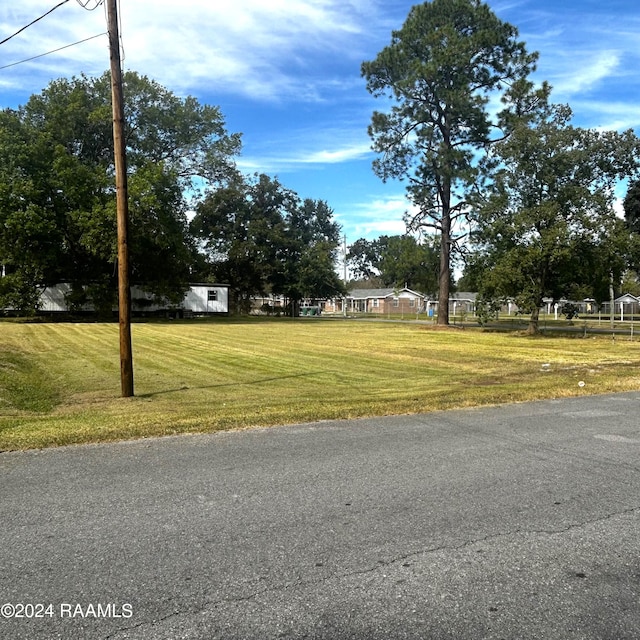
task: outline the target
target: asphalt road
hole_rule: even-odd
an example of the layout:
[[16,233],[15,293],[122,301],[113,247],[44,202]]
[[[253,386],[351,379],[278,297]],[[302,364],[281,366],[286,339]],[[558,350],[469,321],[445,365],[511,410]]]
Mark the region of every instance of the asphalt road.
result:
[[14,640],[135,639],[268,640],[277,638],[342,640],[471,639],[640,639],[640,392],[407,416],[78,447],[0,454],[0,637]]

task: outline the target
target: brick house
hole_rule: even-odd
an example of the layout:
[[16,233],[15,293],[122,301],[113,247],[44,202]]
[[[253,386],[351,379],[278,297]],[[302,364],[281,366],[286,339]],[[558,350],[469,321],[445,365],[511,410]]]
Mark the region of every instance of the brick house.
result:
[[424,310],[424,295],[408,288],[404,287],[397,289],[390,288],[370,289],[354,289],[347,294],[347,311],[358,313],[384,314],[415,313]]

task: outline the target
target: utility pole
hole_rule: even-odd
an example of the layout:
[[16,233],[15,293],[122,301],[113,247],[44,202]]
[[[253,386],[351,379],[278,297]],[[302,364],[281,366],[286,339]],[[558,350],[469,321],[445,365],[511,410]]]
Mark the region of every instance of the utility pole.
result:
[[614,276],[613,271],[610,271],[609,291],[610,305],[610,326],[612,333],[614,330],[615,308]]
[[[347,283],[347,238],[345,233],[343,239],[343,268],[344,266],[343,280],[346,289]],[[347,298],[346,293],[343,299],[343,316],[346,317],[347,315]]]
[[131,295],[129,277],[128,224],[128,199],[126,153],[124,133],[124,112],[121,63],[116,0],[107,0],[107,8],[112,94],[114,154],[115,164],[117,220],[118,270],[118,282],[120,349],[121,397],[130,397],[134,395],[133,363],[130,320],[131,314]]

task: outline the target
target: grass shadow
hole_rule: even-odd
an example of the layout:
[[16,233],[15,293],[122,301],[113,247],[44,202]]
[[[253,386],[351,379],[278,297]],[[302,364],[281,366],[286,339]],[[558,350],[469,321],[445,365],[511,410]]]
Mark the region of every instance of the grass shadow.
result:
[[152,398],[157,396],[189,390],[198,389],[208,389],[223,388],[245,386],[251,386],[270,382],[307,377],[311,377],[319,374],[330,373],[325,371],[310,372],[265,378],[244,382],[224,383],[208,385],[188,386],[183,386],[178,388],[152,392],[141,394],[135,394],[139,398]]

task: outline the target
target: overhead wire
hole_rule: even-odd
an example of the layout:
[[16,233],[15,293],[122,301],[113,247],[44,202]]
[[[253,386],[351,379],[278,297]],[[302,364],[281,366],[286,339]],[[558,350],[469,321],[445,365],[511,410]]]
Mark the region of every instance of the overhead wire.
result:
[[[126,59],[126,55],[124,45],[122,34],[123,28],[122,30],[121,4],[121,0],[117,0],[117,14],[119,45],[120,52],[121,64],[124,68],[124,63]],[[108,15],[107,4],[102,0],[95,0],[104,5],[105,22],[109,23]]]
[[121,0],[118,0],[118,28],[120,44],[121,54],[121,63],[123,67],[126,60],[126,54],[124,46],[123,35],[122,13],[121,8]]
[[99,34],[89,37],[71,44],[66,45],[48,52],[31,57],[27,59],[12,63],[2,66],[0,66],[0,70],[2,70],[15,66],[29,62],[42,57],[53,54],[68,48],[78,45],[105,35],[107,35],[107,31]]
[[[19,61],[2,66],[0,66],[0,70],[2,70],[28,62],[63,50],[83,43],[107,34],[104,32],[58,48],[45,53],[41,54]],[[68,2],[70,0],[64,0],[44,14],[29,23],[11,35],[0,41],[0,45],[4,44],[53,12]],[[77,0],[78,4],[87,11],[93,11],[103,4],[105,0],[92,0],[95,6],[88,7],[90,0]]]
[[71,0],[64,0],[55,6],[44,14],[34,20],[17,31],[11,35],[0,41],[0,45],[4,44],[30,27],[50,14],[57,9],[65,4]]
[[89,11],[92,11],[96,9],[103,4],[104,0],[93,0],[94,4],[94,6],[90,8],[88,7],[89,1],[90,0],[85,0],[85,2],[80,1],[82,0],[77,0],[78,4],[83,8]]

